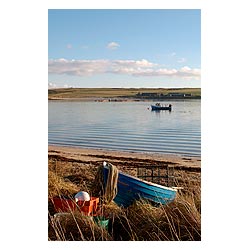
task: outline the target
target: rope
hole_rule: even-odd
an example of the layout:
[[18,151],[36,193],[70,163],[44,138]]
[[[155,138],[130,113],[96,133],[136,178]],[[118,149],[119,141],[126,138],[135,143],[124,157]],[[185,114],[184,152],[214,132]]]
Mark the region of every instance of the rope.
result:
[[104,199],[106,204],[108,204],[113,201],[117,194],[117,189],[118,173],[118,169],[113,165],[109,163],[107,165],[109,169],[108,175],[105,192]]
[[115,166],[110,163],[107,163],[108,170],[108,174],[105,191],[104,188],[104,181],[103,170],[103,166],[101,166],[98,168],[91,190],[92,188],[92,195],[96,196],[97,197],[103,196],[103,202],[106,204],[108,204],[113,201],[117,194],[117,186],[118,174],[118,170]]

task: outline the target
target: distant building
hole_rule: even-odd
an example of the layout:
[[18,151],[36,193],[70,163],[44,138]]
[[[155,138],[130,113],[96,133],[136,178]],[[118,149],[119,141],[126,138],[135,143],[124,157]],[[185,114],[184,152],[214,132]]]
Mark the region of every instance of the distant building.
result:
[[138,92],[136,95],[137,97],[142,98],[158,98],[162,99],[167,98],[183,98],[190,97],[193,95],[188,93],[184,93],[172,92],[167,94],[151,92],[143,92],[145,93]]
[[187,97],[191,97],[192,95],[191,94],[181,93],[168,93],[167,96],[170,97],[175,97],[180,98]]
[[144,97],[157,97],[161,95],[158,93],[140,93],[140,92],[136,94],[137,96]]
[[171,97],[184,97],[184,94],[182,93],[168,93],[168,96]]

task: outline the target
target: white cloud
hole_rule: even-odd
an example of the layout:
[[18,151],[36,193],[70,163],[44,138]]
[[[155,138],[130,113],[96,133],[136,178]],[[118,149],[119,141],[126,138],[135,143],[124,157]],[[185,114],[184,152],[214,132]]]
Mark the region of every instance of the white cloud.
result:
[[186,79],[192,79],[190,78],[199,79],[200,77],[200,69],[192,69],[188,67],[184,67],[178,70],[176,69],[168,69],[164,68],[156,69],[151,69],[141,70],[133,73],[134,76],[163,76],[174,77],[178,77]]
[[119,47],[121,46],[117,43],[115,42],[111,42],[107,44],[107,48],[111,50],[114,50],[118,48]]
[[54,74],[63,74],[79,76],[89,76],[99,74],[109,73],[118,74],[130,75],[139,77],[140,76],[158,76],[179,77],[188,79],[193,78],[198,79],[200,76],[200,69],[191,69],[190,67],[186,66],[179,69],[175,69],[163,68],[159,65],[148,61],[144,59],[140,60],[84,60],[74,60],[59,59],[55,60],[49,60],[49,73]]
[[201,74],[201,70],[199,69],[195,69],[197,68],[191,69],[190,67],[186,66],[182,67],[179,71],[179,75],[185,79],[191,79],[189,78],[199,79]]
[[72,84],[67,83],[57,84],[49,82],[48,85],[48,89],[63,88],[74,88],[76,87]]
[[48,85],[48,89],[52,89],[57,87],[56,84],[49,82]]
[[116,68],[122,67],[126,67],[141,68],[153,67],[157,65],[157,64],[152,63],[144,59],[140,60],[115,60],[111,61],[112,65]]
[[152,69],[142,70],[134,73],[133,75],[138,76],[174,76],[178,71],[175,69],[165,69],[159,68],[161,69],[154,69],[156,70]]
[[107,60],[71,60],[60,59],[56,60],[49,60],[49,73],[59,74],[63,74],[81,76],[86,76],[96,74],[103,73],[108,70],[107,69],[109,65],[109,61]]
[[63,88],[74,88],[74,86],[70,84],[65,84],[64,83]]

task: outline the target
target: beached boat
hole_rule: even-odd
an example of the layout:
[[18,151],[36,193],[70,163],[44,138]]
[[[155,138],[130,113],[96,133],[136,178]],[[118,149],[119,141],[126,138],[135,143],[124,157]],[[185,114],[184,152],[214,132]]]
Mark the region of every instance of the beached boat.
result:
[[[146,181],[119,171],[118,173],[117,188],[117,194],[114,199],[114,202],[120,206],[127,207],[132,204],[135,200],[139,200],[140,198],[145,199],[157,204],[166,204],[173,201],[176,196],[177,189],[160,185],[150,182]],[[110,171],[110,167],[109,164],[104,164],[103,170],[104,176],[104,185],[107,185],[108,176]]]
[[152,111],[163,110],[167,110],[171,111],[172,110],[172,106],[170,103],[169,106],[163,106],[159,103],[154,104],[156,105],[151,105]]

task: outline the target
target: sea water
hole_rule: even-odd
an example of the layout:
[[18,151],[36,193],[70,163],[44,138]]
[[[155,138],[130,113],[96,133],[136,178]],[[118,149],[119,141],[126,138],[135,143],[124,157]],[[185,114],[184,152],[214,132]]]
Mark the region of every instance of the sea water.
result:
[[50,100],[48,104],[48,141],[49,145],[71,146],[87,148],[97,148],[113,150],[170,154],[176,154],[188,156],[201,156],[201,100],[188,100],[168,101],[160,102],[164,105],[172,104],[172,111],[151,111],[150,105],[154,102],[102,102],[70,101],[52,101]]

